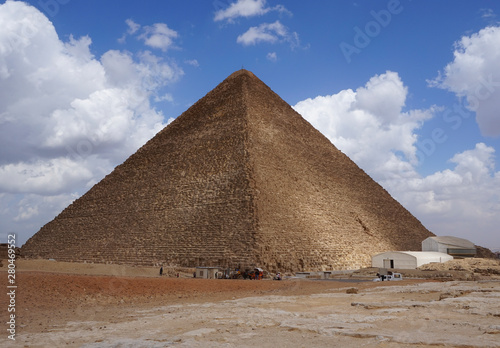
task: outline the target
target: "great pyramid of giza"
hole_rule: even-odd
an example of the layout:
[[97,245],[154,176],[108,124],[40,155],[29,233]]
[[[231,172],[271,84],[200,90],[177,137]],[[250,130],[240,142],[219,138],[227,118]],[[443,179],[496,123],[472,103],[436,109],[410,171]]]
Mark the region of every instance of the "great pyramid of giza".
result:
[[151,265],[251,267],[259,266],[271,271],[287,271],[341,269],[352,269],[370,265],[371,255],[388,250],[420,250],[422,240],[433,235],[387,192],[250,71],[241,70],[232,74],[160,132],[112,172],[43,227],[21,249],[27,258],[51,258],[62,261],[106,262]]

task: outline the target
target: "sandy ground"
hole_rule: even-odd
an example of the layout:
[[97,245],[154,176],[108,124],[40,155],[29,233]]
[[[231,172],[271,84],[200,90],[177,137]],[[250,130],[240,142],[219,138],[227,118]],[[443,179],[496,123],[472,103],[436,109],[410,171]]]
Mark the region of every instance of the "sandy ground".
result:
[[[238,280],[211,280],[159,277],[156,269],[104,265],[52,264],[19,262],[16,278],[16,341],[8,340],[5,323],[0,340],[1,347],[294,347],[500,347],[500,282],[496,280],[442,282],[415,280],[379,283],[306,280],[262,281]],[[1,321],[7,322],[7,298],[4,294],[0,299]],[[0,276],[3,289],[7,287],[7,273],[0,267]],[[52,272],[40,271],[41,267]]]

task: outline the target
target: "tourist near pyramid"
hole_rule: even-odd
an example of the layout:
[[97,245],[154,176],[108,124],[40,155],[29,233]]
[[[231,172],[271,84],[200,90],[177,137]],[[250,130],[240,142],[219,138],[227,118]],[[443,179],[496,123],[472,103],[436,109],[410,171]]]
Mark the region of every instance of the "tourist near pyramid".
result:
[[370,265],[372,255],[389,250],[420,250],[422,240],[434,235],[362,170],[250,71],[240,70],[231,75],[161,131],[134,154],[42,228],[21,249],[27,258],[50,258],[60,261],[182,266],[219,266],[235,268],[262,267],[269,271],[285,271],[353,269]]

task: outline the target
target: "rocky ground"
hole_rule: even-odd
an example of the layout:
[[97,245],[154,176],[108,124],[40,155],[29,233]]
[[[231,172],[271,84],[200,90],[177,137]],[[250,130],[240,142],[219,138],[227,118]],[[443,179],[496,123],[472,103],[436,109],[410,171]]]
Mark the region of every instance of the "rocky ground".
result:
[[[182,278],[159,277],[156,269],[103,265],[86,265],[24,261],[19,263],[16,279],[18,287],[16,297],[16,342],[8,340],[4,329],[0,342],[1,347],[213,347],[424,347],[438,346],[461,347],[500,347],[500,282],[494,278],[471,281],[406,280],[399,282],[361,282],[357,279],[333,281],[287,279],[283,281],[213,280]],[[3,295],[0,299],[1,319],[4,324],[7,319],[7,298]],[[0,268],[1,287],[6,288],[7,274],[4,268]]]

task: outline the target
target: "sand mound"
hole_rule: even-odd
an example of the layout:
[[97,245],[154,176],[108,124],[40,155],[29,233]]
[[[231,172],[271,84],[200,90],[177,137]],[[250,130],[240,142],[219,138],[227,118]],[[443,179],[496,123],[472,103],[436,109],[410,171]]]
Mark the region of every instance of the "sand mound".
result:
[[456,259],[443,263],[432,263],[424,265],[418,268],[419,270],[426,271],[463,271],[467,272],[472,273],[477,276],[485,276],[497,278],[500,278],[500,260],[477,258],[470,258],[468,259]]

